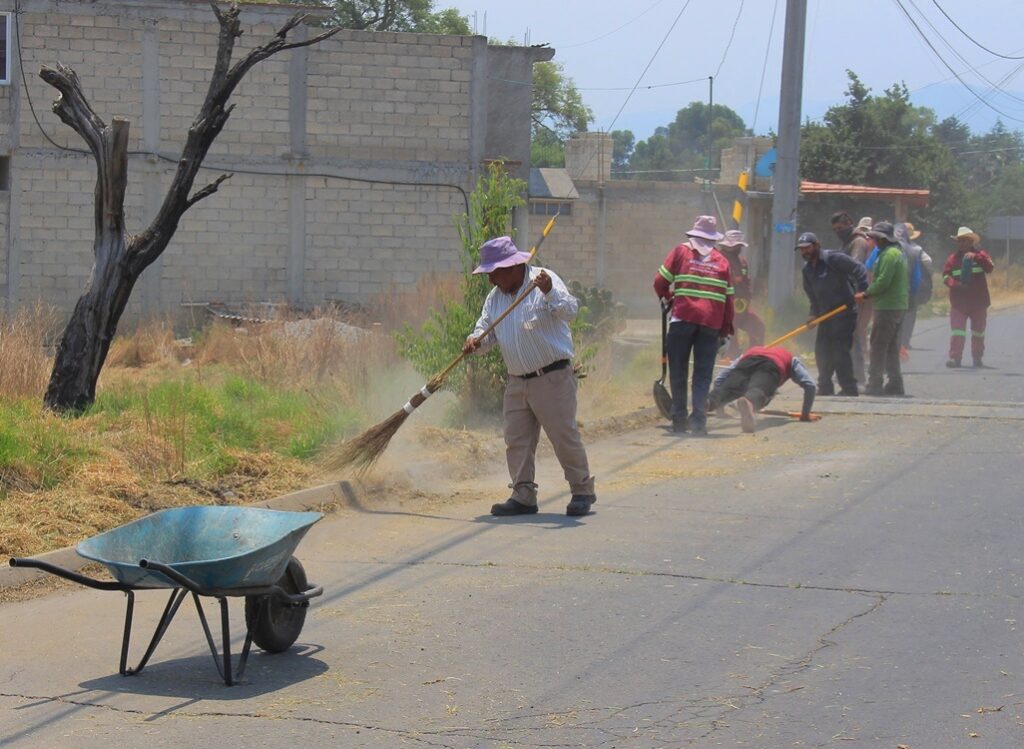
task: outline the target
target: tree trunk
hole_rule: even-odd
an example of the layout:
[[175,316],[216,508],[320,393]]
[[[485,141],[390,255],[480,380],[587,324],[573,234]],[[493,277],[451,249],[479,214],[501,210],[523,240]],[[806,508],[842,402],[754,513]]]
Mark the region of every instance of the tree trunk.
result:
[[213,194],[229,175],[223,175],[190,196],[196,176],[209,149],[231,115],[230,95],[254,64],[284,50],[316,44],[340,31],[334,28],[305,41],[287,42],[287,34],[307,17],[301,13],[293,17],[267,43],[256,48],[234,65],[230,64],[235,41],[242,33],[237,4],[224,11],[211,0],[211,6],[220,24],[217,55],[206,98],[190,129],[177,169],[160,210],[148,228],[129,240],[125,232],[123,203],[127,184],[128,121],[116,117],[109,127],[95,113],[82,92],[79,80],[73,69],[59,64],[55,69],[44,66],[39,75],[60,92],[52,110],[87,142],[96,160],[94,265],[85,291],[79,299],[62,336],[44,400],[45,406],[60,412],[80,412],[95,400],[96,385],[118,325],[138,277],[167,247],[185,211],[200,200]]

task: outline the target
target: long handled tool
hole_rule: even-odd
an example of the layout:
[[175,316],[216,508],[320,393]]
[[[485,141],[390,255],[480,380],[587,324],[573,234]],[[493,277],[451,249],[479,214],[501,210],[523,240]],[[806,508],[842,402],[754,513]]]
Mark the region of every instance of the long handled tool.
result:
[[784,342],[818,325],[836,315],[848,309],[849,304],[843,304],[827,313],[815,318],[766,345],[772,347],[780,345]]
[[[394,436],[408,417],[417,408],[432,394],[440,388],[448,375],[467,355],[464,351],[439,373],[435,375],[396,412],[383,421],[341,445],[339,450],[328,457],[325,464],[328,469],[336,470],[354,466],[359,473],[365,472],[379,459]],[[536,286],[535,281],[531,281],[505,312],[495,319],[478,338],[483,339],[493,331],[497,325],[531,293]],[[536,244],[531,248],[529,262],[552,229],[559,214],[556,213],[548,222]]]
[[671,305],[661,304],[661,378],[653,382],[653,397],[659,411],[665,419],[671,419],[671,413],[672,399],[664,384],[667,373],[667,322]]

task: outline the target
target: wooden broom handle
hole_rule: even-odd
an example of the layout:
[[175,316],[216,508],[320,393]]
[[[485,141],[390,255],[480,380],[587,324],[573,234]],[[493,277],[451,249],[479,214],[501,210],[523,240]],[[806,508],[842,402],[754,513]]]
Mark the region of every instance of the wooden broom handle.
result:
[[850,306],[847,304],[843,304],[827,313],[816,318],[806,323],[775,340],[766,345],[772,347],[780,345],[784,342],[827,320],[845,310]]

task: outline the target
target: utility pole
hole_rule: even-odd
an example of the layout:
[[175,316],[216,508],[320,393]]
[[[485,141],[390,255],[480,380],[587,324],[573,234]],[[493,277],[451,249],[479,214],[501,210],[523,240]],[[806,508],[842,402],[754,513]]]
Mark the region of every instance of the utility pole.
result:
[[771,234],[771,248],[769,274],[769,306],[778,310],[793,291],[794,271],[794,253],[799,185],[800,129],[807,0],[787,0],[777,145],[777,160],[775,168]]

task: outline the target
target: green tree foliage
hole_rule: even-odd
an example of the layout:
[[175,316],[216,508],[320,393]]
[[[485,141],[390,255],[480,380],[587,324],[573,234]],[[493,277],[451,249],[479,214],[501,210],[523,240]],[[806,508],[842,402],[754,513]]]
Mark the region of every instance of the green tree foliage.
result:
[[634,152],[636,144],[635,137],[632,131],[628,130],[616,130],[611,133],[613,141],[612,170],[620,171],[628,169],[629,162]]
[[[434,0],[321,0],[320,4],[333,9],[334,13],[327,25],[354,29],[380,31],[401,31],[440,34],[456,34],[467,35],[471,33],[467,17],[460,15],[456,9],[450,8],[434,13]],[[284,0],[288,3],[310,5],[312,0]]]
[[893,85],[880,96],[872,96],[853,71],[848,71],[847,103],[829,108],[822,123],[805,123],[801,137],[801,176],[807,180],[895,188],[928,189],[931,193],[928,207],[912,217],[916,226],[935,236],[948,235],[959,221],[967,203],[964,181],[953,154],[943,138],[958,139],[963,133],[953,122],[940,127],[931,109],[912,106],[907,88],[901,84]]
[[746,135],[748,131],[742,118],[728,106],[716,104],[711,107],[702,102],[693,102],[678,111],[675,120],[666,127],[659,127],[649,139],[637,143],[628,164],[629,171],[646,172],[634,176],[641,179],[672,180],[690,181],[696,177],[704,177],[707,163],[709,130],[710,124],[711,152],[711,177],[720,166],[721,150],[731,146],[735,138]]
[[547,61],[534,64],[531,113],[532,125],[531,165],[541,167],[564,166],[564,143],[570,137],[581,132],[585,132],[594,118],[592,111],[585,104],[572,79],[566,76],[560,63]]
[[[426,322],[417,330],[408,325],[395,336],[403,356],[410,360],[418,372],[428,378],[444,369],[451,360],[458,356],[467,337],[471,333],[491,287],[485,275],[473,275],[472,271],[479,262],[479,247],[490,238],[513,234],[511,223],[513,209],[524,205],[525,182],[510,176],[501,163],[491,163],[470,196],[470,215],[460,217],[457,224],[462,245],[460,257],[462,263],[461,298],[448,300],[441,309],[431,311]],[[491,414],[500,412],[502,385],[506,372],[499,350],[494,349],[485,354],[468,357],[445,379],[444,388],[462,395],[467,413],[474,411]]]

